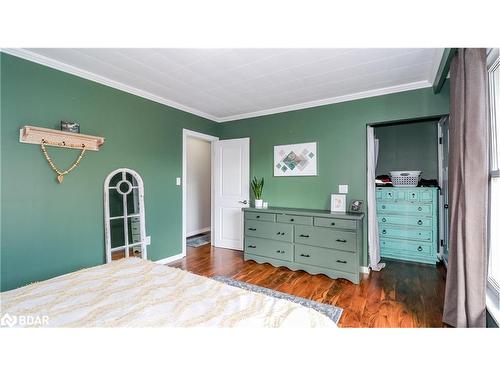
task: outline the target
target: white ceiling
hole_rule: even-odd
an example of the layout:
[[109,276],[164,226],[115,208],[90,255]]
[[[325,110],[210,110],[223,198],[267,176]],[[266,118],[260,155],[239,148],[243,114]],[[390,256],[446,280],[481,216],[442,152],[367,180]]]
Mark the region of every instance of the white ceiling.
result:
[[109,49],[39,49],[5,50],[11,53],[78,75],[220,122],[337,102],[431,86],[442,54],[442,49]]

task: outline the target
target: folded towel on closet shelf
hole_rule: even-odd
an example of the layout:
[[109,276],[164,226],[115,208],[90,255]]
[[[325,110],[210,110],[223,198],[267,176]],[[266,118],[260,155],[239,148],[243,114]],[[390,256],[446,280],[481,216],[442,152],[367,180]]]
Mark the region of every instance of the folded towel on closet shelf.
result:
[[392,182],[390,176],[388,175],[378,175],[375,180],[376,186],[392,186]]

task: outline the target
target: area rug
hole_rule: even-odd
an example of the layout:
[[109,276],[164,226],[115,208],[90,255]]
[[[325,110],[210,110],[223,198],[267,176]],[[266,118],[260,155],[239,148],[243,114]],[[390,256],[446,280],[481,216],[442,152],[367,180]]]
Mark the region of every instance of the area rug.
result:
[[339,321],[343,312],[343,309],[336,306],[317,302],[285,293],[266,288],[240,281],[224,276],[213,276],[212,279],[225,283],[232,286],[255,292],[260,293],[277,298],[283,299],[294,302],[306,307],[311,308],[325,315],[337,324]]
[[194,236],[187,239],[186,242],[187,246],[192,247],[198,247],[210,243],[210,233],[206,233],[199,236]]

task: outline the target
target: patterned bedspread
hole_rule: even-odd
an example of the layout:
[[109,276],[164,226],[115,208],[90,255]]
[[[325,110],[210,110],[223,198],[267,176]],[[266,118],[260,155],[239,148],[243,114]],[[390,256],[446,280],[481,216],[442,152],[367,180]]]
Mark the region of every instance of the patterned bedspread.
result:
[[6,292],[0,293],[1,315],[10,326],[71,327],[336,327],[335,323],[321,313],[294,303],[238,288],[181,270],[137,258],[129,258],[82,270]]

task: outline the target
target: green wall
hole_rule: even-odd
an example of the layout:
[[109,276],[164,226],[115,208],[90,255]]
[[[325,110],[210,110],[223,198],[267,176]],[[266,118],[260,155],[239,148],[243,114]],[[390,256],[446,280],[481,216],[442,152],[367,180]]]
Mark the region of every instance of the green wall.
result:
[[379,141],[379,152],[376,175],[389,174],[389,171],[406,170],[422,170],[422,178],[429,179],[438,179],[438,160],[437,121],[427,121],[425,122],[416,122],[397,125],[375,126],[375,134]]
[[[349,184],[348,200],[356,198],[366,201],[366,123],[371,123],[444,114],[449,112],[449,86],[447,82],[440,94],[434,95],[431,88],[410,91],[277,114],[222,123],[220,135],[222,139],[250,137],[251,159],[251,176],[265,177],[263,199],[273,206],[324,209],[330,209],[330,194],[337,192],[339,184]],[[273,145],[318,141],[318,175],[313,177],[273,177]],[[366,218],[365,221],[365,239],[364,244],[366,265]]]
[[[144,179],[147,234],[151,236],[151,244],[148,248],[149,258],[153,260],[162,259],[179,253],[181,249],[181,188],[175,185],[175,178],[182,174],[182,127],[215,135],[219,128],[211,121],[102,85],[5,54],[0,54],[1,76],[1,290],[8,290],[22,285],[104,262],[103,197],[103,182],[108,173],[121,166],[136,170]],[[66,177],[61,185],[57,184],[53,173],[38,146],[19,143],[19,128],[26,124],[57,128],[60,120],[72,120],[80,123],[82,133],[104,136],[107,142],[99,152],[88,152],[78,167]],[[78,151],[49,148],[49,152],[57,165],[64,169],[74,161]]]
[[[175,185],[175,178],[181,175],[182,127],[227,138],[251,137],[251,175],[266,177],[264,197],[271,205],[328,209],[330,194],[337,191],[337,184],[349,184],[349,198],[366,199],[366,124],[370,123],[448,113],[449,87],[447,83],[440,95],[434,95],[430,88],[242,120],[217,125],[208,120],[68,74],[4,54],[0,54],[1,76],[1,226],[1,290],[8,290],[22,285],[104,262],[103,199],[103,182],[108,173],[121,166],[137,170],[144,179],[147,232],[153,242],[148,248],[150,259],[156,260],[179,254],[181,247],[181,189]],[[100,152],[89,152],[78,168],[66,177],[61,185],[55,183],[55,176],[44,159],[38,146],[19,143],[19,128],[25,124],[56,128],[62,119],[80,122],[83,133],[105,136],[106,142]],[[272,177],[273,145],[318,141],[318,177]],[[49,148],[57,165],[64,169],[74,161],[78,151]]]

